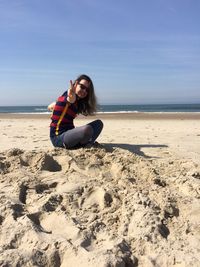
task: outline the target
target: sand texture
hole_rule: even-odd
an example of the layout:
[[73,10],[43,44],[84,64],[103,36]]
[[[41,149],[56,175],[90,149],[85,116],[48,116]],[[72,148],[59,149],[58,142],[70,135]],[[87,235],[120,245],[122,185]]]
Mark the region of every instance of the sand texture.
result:
[[[9,123],[4,117],[1,121],[1,135],[5,138],[0,151],[0,266],[53,266],[114,267],[150,267],[167,266],[181,267],[200,266],[200,174],[198,134],[198,121],[181,120],[165,121],[157,120],[148,122],[144,119],[138,121],[106,119],[104,123],[104,135],[100,138],[101,144],[94,147],[75,150],[68,150],[53,148],[46,134],[48,130],[48,120],[10,119]],[[169,132],[176,133],[172,136],[161,134],[167,130],[165,125],[170,125]],[[186,132],[179,130],[185,125]],[[143,130],[143,135],[139,133],[139,129]],[[120,132],[116,129],[120,124]],[[7,134],[12,128],[12,134]],[[174,140],[179,140],[178,146]],[[150,134],[152,128],[156,129]],[[24,140],[30,140],[27,144]],[[22,132],[21,123],[24,127]]]

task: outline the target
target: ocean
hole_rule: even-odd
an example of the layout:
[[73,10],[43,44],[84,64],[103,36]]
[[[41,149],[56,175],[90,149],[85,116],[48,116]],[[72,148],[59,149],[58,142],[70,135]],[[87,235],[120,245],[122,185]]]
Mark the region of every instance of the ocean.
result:
[[[155,112],[159,113],[172,112],[200,112],[200,104],[148,104],[150,105],[147,104],[143,105],[99,105],[98,110],[99,113],[128,113],[147,112]],[[46,114],[51,113],[47,110],[47,106],[0,106],[0,113],[16,113],[21,114],[19,113],[28,114]]]

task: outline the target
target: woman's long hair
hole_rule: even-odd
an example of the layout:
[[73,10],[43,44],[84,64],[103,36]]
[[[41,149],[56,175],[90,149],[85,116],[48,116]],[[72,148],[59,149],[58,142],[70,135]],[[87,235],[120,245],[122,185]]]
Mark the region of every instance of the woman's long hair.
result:
[[95,95],[93,83],[90,77],[84,74],[81,74],[75,81],[75,82],[79,82],[84,79],[85,80],[87,80],[89,84],[89,88],[87,96],[85,98],[81,99],[78,100],[78,113],[80,114],[87,115],[91,115],[95,113],[97,108],[97,102],[96,95]]

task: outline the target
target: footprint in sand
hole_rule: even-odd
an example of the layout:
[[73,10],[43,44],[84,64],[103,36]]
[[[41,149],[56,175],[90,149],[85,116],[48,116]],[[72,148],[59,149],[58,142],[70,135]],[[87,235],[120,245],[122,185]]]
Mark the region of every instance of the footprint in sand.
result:
[[50,155],[44,152],[37,153],[27,152],[21,156],[21,161],[22,165],[27,166],[29,166],[38,170],[43,170],[51,172],[55,172],[63,170],[62,169],[61,165]]
[[82,237],[80,235],[80,230],[72,220],[64,214],[60,214],[52,213],[50,214],[43,214],[40,218],[40,225],[47,231],[52,233],[52,235],[53,235],[75,241],[76,240]]
[[93,188],[85,197],[85,199],[83,203],[83,208],[87,209],[94,206],[96,207],[100,207],[98,208],[103,209],[107,207],[110,207],[113,201],[112,196],[102,188]]

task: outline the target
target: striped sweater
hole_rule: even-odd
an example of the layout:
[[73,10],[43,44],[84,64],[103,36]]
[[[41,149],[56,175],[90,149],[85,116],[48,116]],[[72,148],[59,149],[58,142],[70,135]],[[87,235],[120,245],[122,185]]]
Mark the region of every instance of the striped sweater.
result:
[[53,113],[51,117],[50,132],[50,136],[53,137],[59,135],[68,130],[74,128],[74,124],[73,121],[74,119],[77,115],[77,102],[76,102],[72,104],[67,101],[67,90],[63,95],[59,97],[54,108]]

